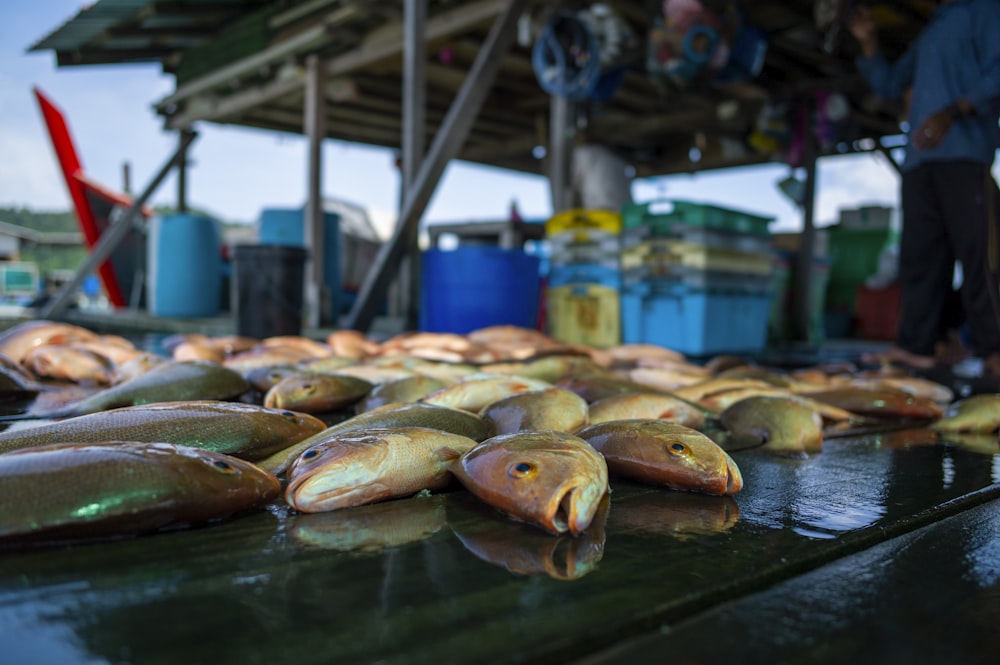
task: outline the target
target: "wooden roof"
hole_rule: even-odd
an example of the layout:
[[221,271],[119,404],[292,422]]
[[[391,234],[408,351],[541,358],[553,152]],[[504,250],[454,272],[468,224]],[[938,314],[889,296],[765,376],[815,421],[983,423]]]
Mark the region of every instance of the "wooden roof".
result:
[[[363,0],[320,0],[243,2],[175,0],[100,0],[31,48],[55,50],[60,65],[156,60],[177,78],[176,92],[156,103],[167,127],[178,128],[205,121],[303,133],[304,57],[321,53],[327,68],[327,132],[330,138],[396,148],[401,142],[403,43],[402,0],[371,2]],[[612,147],[635,166],[640,177],[785,159],[783,150],[754,149],[750,140],[764,104],[785,104],[793,135],[799,109],[811,109],[821,95],[838,92],[850,103],[849,118],[837,126],[821,149],[835,153],[875,148],[876,142],[859,140],[899,135],[899,108],[876,101],[855,69],[856,44],[843,28],[828,27],[819,8],[841,4],[796,0],[729,3],[742,9],[746,24],[758,28],[767,39],[766,58],[757,78],[736,81],[698,80],[683,85],[647,72],[645,40],[661,2],[625,2],[606,2],[628,21],[639,42],[618,62],[626,67],[623,82],[610,101],[581,103],[590,139]],[[459,157],[474,162],[539,174],[545,167],[535,147],[547,144],[549,97],[536,80],[529,43],[516,43],[503,61],[500,73]],[[429,142],[447,111],[492,22],[506,4],[505,0],[429,0],[427,16],[427,126]],[[926,23],[936,2],[909,0],[875,7],[888,56],[898,55]],[[532,4],[536,28],[552,3]],[[95,24],[91,12],[103,12],[103,21]],[[705,0],[706,7],[727,4]],[[692,162],[692,147],[701,155]],[[588,6],[569,2],[561,7]]]

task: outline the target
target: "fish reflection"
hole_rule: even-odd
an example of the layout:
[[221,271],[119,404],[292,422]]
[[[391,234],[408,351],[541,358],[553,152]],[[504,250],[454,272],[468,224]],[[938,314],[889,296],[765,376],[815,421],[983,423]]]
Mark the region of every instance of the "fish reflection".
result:
[[713,496],[683,492],[661,491],[640,494],[615,502],[614,510],[609,517],[609,525],[614,532],[624,531],[666,535],[685,540],[698,536],[707,536],[723,533],[729,530],[739,521],[740,511],[737,503],[731,496]]
[[449,496],[447,507],[448,523],[455,535],[467,550],[483,561],[503,568],[516,575],[546,575],[558,580],[573,580],[581,578],[594,570],[603,557],[605,538],[605,525],[609,510],[609,496],[605,495],[588,529],[576,537],[566,534],[556,536],[539,530],[531,525],[509,521],[496,511],[468,494],[458,493]]
[[443,495],[416,497],[354,507],[332,512],[294,515],[288,521],[288,532],[292,540],[304,544],[329,550],[374,552],[422,540],[438,532],[447,524]]
[[944,444],[960,448],[966,451],[989,455],[993,455],[1000,454],[1000,437],[995,433],[983,433],[969,432],[965,433],[949,432],[941,432],[941,440]]
[[941,441],[941,436],[936,432],[927,428],[916,428],[914,429],[906,429],[880,433],[876,438],[879,447],[891,449],[902,449],[914,447],[937,445]]

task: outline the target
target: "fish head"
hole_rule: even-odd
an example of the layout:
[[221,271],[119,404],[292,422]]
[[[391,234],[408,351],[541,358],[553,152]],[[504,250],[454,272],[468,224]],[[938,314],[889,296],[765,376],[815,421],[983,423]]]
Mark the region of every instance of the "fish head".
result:
[[345,434],[316,444],[304,450],[288,469],[288,484],[285,495],[287,503],[300,512],[322,512],[377,501],[392,496],[384,481],[385,473],[383,467],[390,462],[390,447],[386,437],[362,434],[358,435]]
[[733,494],[740,491],[743,485],[741,472],[733,459],[717,444],[704,434],[686,426],[665,421],[648,419],[611,421],[593,425],[577,433],[605,456],[612,471],[642,481],[675,489],[721,495]]
[[184,484],[199,489],[212,488],[211,496],[217,497],[215,508],[222,509],[219,503],[229,506],[234,510],[252,505],[262,505],[280,495],[280,482],[274,475],[250,462],[210,450],[172,444],[154,443],[148,444],[148,450],[166,457],[181,457],[184,461],[175,465],[178,470],[183,469]]
[[579,534],[588,528],[597,512],[601,499],[608,491],[607,466],[602,457],[585,442],[571,435],[557,432],[521,432],[491,438],[467,452],[453,468],[453,472],[468,490],[489,504],[514,518],[533,523],[555,534],[570,533]]

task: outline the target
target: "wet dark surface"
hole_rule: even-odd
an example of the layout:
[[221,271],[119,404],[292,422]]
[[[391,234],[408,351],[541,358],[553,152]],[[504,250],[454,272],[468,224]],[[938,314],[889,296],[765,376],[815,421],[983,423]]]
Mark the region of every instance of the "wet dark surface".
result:
[[[745,490],[733,498],[702,496],[614,481],[606,516],[580,538],[557,538],[499,516],[462,490],[321,515],[293,515],[282,505],[215,525],[120,541],[0,553],[0,654],[10,663],[414,663],[565,662],[592,656],[607,662],[718,662],[723,656],[748,662],[841,662],[859,654],[892,656],[891,641],[906,640],[909,654],[921,654],[921,643],[941,636],[929,628],[935,614],[963,627],[961,638],[995,644],[1000,549],[1000,454],[995,439],[968,448],[934,443],[921,435],[895,434],[827,441],[823,453],[809,458],[778,458],[756,450],[733,453],[744,474]],[[984,653],[973,644],[963,654],[974,660]],[[867,662],[892,662],[893,658],[863,658]]]

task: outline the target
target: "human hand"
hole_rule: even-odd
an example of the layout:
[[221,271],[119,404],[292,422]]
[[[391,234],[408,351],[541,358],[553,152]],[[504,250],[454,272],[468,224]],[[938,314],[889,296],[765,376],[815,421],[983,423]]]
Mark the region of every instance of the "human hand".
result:
[[945,108],[928,117],[924,121],[911,135],[911,139],[915,147],[919,149],[925,149],[932,148],[938,145],[950,129],[953,119],[953,114],[949,108]]

